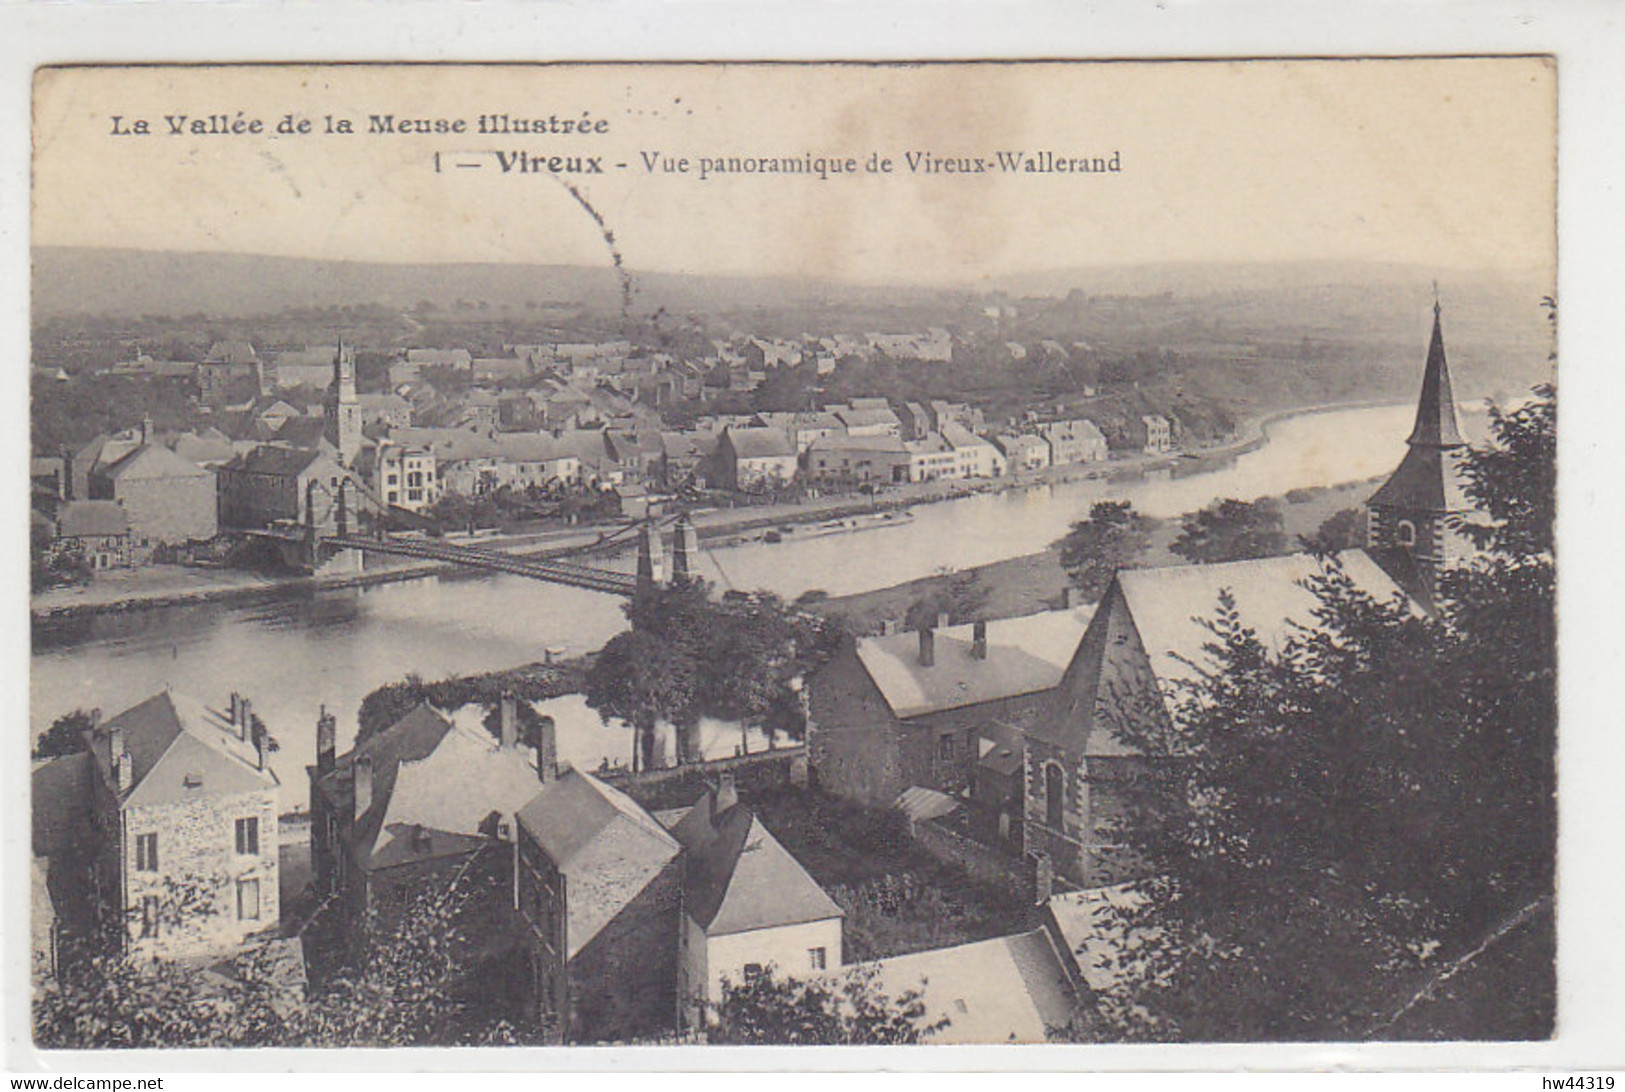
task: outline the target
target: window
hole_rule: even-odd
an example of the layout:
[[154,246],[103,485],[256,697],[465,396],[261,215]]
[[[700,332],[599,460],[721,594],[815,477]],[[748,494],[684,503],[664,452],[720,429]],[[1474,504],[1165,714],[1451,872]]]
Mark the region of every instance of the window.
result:
[[135,867],[137,871],[157,872],[158,868],[158,849],[156,833],[138,834],[136,840],[136,862]]
[[1046,826],[1054,830],[1061,830],[1063,826],[1064,778],[1063,771],[1059,765],[1050,762],[1045,768],[1045,788]]
[[236,852],[240,855],[258,856],[260,851],[259,846],[259,821],[257,817],[237,818],[235,825]]
[[945,762],[949,762],[953,761],[955,754],[954,737],[948,733],[939,738],[939,759]]
[[1402,520],[1397,524],[1396,534],[1399,542],[1405,546],[1414,546],[1417,537],[1415,525],[1410,521]]
[[260,884],[257,878],[238,879],[236,886],[237,902],[237,918],[241,921],[260,920]]
[[826,949],[822,947],[809,948],[809,959],[810,967],[815,970],[822,970],[826,969],[827,962],[826,957]]
[[158,932],[159,918],[159,898],[149,895],[142,898],[141,909],[142,914],[141,927],[141,934],[142,938],[156,937]]

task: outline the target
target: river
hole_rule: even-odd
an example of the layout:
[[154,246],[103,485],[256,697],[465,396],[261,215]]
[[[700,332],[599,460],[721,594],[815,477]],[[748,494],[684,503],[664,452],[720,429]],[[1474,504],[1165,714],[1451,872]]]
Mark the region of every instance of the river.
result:
[[[35,633],[30,700],[31,729],[37,734],[62,712],[99,706],[109,716],[167,686],[221,704],[233,688],[250,696],[282,749],[271,759],[292,805],[303,796],[303,766],[312,760],[318,706],[325,703],[338,717],[341,750],[352,739],[362,696],[413,671],[427,679],[483,672],[540,660],[548,647],[574,654],[595,649],[625,626],[619,598],[502,575],[458,574],[355,589],[290,591],[286,598],[252,604],[204,603],[89,617]],[[1278,420],[1267,429],[1267,442],[1226,466],[1184,477],[1118,482],[1084,481],[976,496],[916,507],[911,521],[861,532],[718,548],[705,560],[705,574],[725,588],[768,588],[790,599],[813,588],[839,595],[871,590],[953,568],[964,568],[1041,551],[1100,498],[1127,499],[1148,516],[1176,516],[1223,496],[1250,500],[1298,488],[1343,484],[1387,472],[1398,464],[1414,411],[1409,405],[1316,412]],[[1482,415],[1463,415],[1469,433],[1481,432]]]

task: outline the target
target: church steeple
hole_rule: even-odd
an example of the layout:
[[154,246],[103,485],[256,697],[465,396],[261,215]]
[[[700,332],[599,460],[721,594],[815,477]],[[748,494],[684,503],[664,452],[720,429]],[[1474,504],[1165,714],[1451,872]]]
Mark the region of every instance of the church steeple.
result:
[[1374,557],[1401,583],[1431,600],[1440,572],[1470,554],[1472,544],[1459,532],[1461,517],[1473,507],[1462,468],[1466,445],[1456,412],[1442,335],[1441,309],[1436,297],[1432,332],[1414,425],[1407,440],[1408,450],[1397,469],[1367,502],[1367,543]]
[[1464,446],[1454,403],[1442,335],[1440,302],[1436,298],[1434,304],[1434,320],[1415,423],[1407,443],[1414,447],[1450,448]]

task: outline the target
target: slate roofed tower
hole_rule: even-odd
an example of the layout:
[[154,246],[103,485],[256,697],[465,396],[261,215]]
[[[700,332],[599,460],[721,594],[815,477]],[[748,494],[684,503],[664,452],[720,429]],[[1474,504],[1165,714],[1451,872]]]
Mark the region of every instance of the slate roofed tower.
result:
[[1368,500],[1367,543],[1372,553],[1401,583],[1410,585],[1425,598],[1432,599],[1440,572],[1470,554],[1473,546],[1458,529],[1460,518],[1474,508],[1464,484],[1463,462],[1467,447],[1457,418],[1442,335],[1440,305],[1435,301],[1433,326],[1414,426],[1407,440],[1408,450],[1398,468]]
[[344,467],[351,468],[361,449],[363,438],[363,416],[357,393],[354,348],[341,342],[337,347],[333,363],[333,379],[328,391],[325,403],[325,436],[338,452],[340,461]]

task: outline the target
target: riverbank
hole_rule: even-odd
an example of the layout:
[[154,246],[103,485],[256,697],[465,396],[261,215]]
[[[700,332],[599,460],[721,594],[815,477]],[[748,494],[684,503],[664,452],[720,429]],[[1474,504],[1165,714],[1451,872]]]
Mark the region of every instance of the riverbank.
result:
[[[1244,422],[1233,440],[1207,448],[1170,455],[1130,455],[1099,463],[1072,464],[996,479],[890,485],[876,496],[835,495],[812,498],[797,503],[710,509],[693,514],[700,540],[711,546],[732,546],[780,529],[891,512],[977,495],[1048,487],[1086,479],[1126,482],[1165,472],[1181,477],[1215,470],[1264,445],[1272,425],[1290,418],[1336,411],[1396,404],[1390,401],[1321,405],[1261,415]],[[41,592],[31,598],[31,619],[36,624],[61,623],[93,615],[216,602],[251,604],[304,593],[362,587],[467,572],[459,566],[433,561],[410,561],[373,555],[361,572],[275,575],[244,571],[161,566],[100,574],[92,585]],[[628,547],[625,537],[603,549],[591,548],[600,539],[628,526],[622,524],[548,530],[508,535],[446,536],[449,542],[469,541],[532,558],[571,554],[603,556],[623,553]]]
[[[897,623],[907,615],[913,604],[932,595],[953,595],[978,601],[977,615],[990,620],[1027,615],[1059,607],[1070,580],[1061,564],[1058,541],[1035,553],[951,573],[943,573],[872,591],[812,601],[808,606],[826,616],[841,619],[856,632],[877,632],[883,622]],[[1276,499],[1281,508],[1284,530],[1290,543],[1313,535],[1324,521],[1340,510],[1359,507],[1376,487],[1376,479],[1329,487],[1300,490]],[[1189,564],[1170,549],[1181,530],[1181,519],[1150,519],[1150,541],[1139,563],[1148,567]]]

